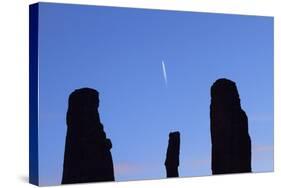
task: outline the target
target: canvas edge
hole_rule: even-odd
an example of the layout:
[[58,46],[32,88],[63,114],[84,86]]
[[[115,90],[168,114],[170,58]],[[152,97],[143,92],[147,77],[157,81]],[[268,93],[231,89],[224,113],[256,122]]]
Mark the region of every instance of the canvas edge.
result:
[[38,23],[39,13],[39,3],[29,5],[29,183],[36,185],[39,185],[39,168],[38,166],[39,158],[38,151],[39,153],[38,142],[38,29],[39,21]]

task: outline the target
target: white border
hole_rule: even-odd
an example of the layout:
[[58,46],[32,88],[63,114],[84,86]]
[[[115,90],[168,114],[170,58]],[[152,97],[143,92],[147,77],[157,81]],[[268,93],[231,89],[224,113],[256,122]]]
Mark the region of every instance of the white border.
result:
[[[0,59],[0,120],[1,131],[0,132],[0,175],[1,179],[0,183],[1,187],[32,187],[27,183],[28,175],[28,5],[37,1],[12,0],[1,2],[0,11],[0,44],[1,48]],[[59,0],[46,2],[52,2],[116,6],[127,7],[148,8],[174,10],[183,10],[201,12],[209,12],[253,15],[274,16],[275,26],[275,84],[275,173],[266,173],[242,175],[226,175],[222,176],[183,178],[164,180],[136,181],[130,182],[88,184],[71,185],[68,187],[75,187],[79,186],[88,187],[92,186],[99,187],[131,187],[213,187],[265,187],[276,187],[281,176],[280,157],[280,141],[281,135],[280,126],[280,97],[276,96],[281,96],[280,89],[280,55],[281,51],[280,46],[280,24],[281,17],[278,11],[278,0],[172,0],[102,0]]]

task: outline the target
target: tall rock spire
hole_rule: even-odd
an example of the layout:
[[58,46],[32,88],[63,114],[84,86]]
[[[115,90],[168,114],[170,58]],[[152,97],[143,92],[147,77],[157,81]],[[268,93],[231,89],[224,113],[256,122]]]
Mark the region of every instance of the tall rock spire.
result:
[[248,121],[246,113],[241,109],[239,94],[235,82],[227,79],[219,79],[212,85],[211,90],[211,95],[210,116],[211,120],[210,123],[212,147],[212,173],[215,174],[234,173],[251,172],[251,140],[248,131]]
[[112,146],[110,139],[107,139],[101,123],[98,111],[99,103],[99,94],[96,90],[88,88],[84,88],[76,90],[69,95],[68,108],[66,120],[67,122],[67,133],[66,137],[64,158],[63,171],[62,184],[90,182],[107,181],[114,181],[113,161],[110,150]]
[[167,151],[166,156],[165,164],[167,177],[179,177],[178,169],[179,163],[180,144],[180,133],[178,132],[171,132],[169,135],[169,139]]

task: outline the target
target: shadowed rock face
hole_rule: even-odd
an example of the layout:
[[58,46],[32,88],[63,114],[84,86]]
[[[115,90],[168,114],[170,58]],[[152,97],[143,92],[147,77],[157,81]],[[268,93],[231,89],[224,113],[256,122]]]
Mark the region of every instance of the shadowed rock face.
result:
[[178,172],[179,160],[180,140],[180,133],[178,132],[171,132],[169,135],[169,141],[166,156],[165,165],[166,169],[167,177],[177,177],[179,176]]
[[107,139],[101,123],[98,111],[99,103],[99,95],[96,90],[88,88],[84,88],[73,91],[69,98],[66,122],[67,120],[67,132],[65,146],[64,160],[62,184],[87,182],[110,181],[114,181],[113,163],[110,150],[112,146],[110,139]]
[[210,109],[211,127],[212,153],[212,173],[215,174],[234,173],[251,172],[251,142],[250,137],[248,133],[248,121],[246,113],[242,109],[240,105],[240,100],[238,91],[235,82],[227,79],[219,79],[212,85],[211,90],[211,102]]

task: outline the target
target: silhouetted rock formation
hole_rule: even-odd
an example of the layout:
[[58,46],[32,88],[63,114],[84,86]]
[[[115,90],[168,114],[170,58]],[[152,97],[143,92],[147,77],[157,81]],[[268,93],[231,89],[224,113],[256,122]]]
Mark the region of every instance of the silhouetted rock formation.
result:
[[246,113],[241,109],[239,94],[235,82],[227,79],[219,79],[212,85],[211,90],[211,102],[210,109],[211,127],[212,153],[212,173],[215,174],[234,173],[251,172],[251,142],[250,137],[248,133],[248,121]]
[[67,131],[65,147],[63,173],[62,184],[87,182],[110,181],[114,181],[113,161],[110,150],[112,146],[110,139],[107,139],[101,123],[98,111],[99,103],[99,94],[96,90],[88,88],[84,88],[73,91],[70,96],[69,99],[67,115]]
[[178,171],[179,162],[180,138],[180,133],[178,132],[171,132],[169,135],[169,141],[166,156],[165,165],[166,169],[167,177],[177,177],[179,176]]

